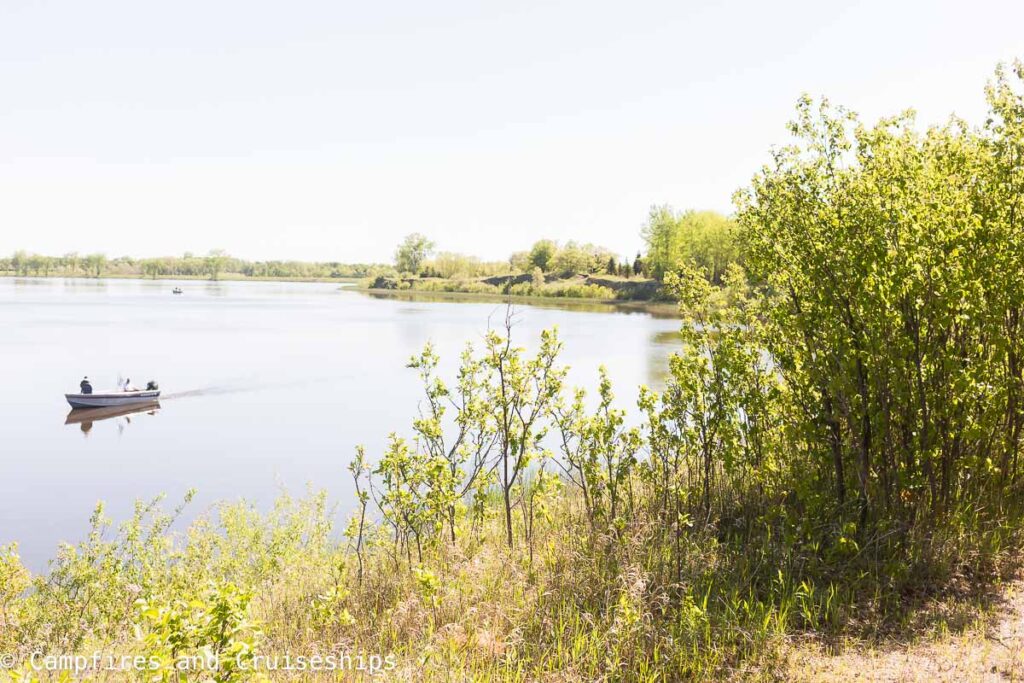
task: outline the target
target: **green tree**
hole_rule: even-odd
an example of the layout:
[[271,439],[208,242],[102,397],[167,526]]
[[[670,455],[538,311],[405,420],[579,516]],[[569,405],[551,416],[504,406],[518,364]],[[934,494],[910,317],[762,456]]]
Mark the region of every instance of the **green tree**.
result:
[[12,270],[17,274],[22,275],[27,274],[29,257],[25,251],[19,250],[13,254],[10,260]]
[[428,265],[442,278],[467,277],[477,276],[481,269],[480,261],[475,257],[449,252],[439,252]]
[[548,272],[551,268],[556,255],[559,251],[557,243],[551,240],[544,239],[535,242],[528,253],[527,262],[528,268],[540,268],[544,273]]
[[647,260],[651,275],[662,281],[665,275],[685,263],[692,263],[704,270],[707,278],[715,284],[720,284],[725,271],[730,263],[738,262],[740,255],[735,236],[735,226],[732,220],[712,211],[688,211],[677,213],[667,206],[652,207],[642,233],[648,247]]
[[418,274],[423,263],[433,251],[435,244],[421,233],[412,233],[406,237],[396,250],[394,257],[396,269],[400,272]]
[[145,259],[140,262],[141,274],[145,277],[149,277],[154,280],[162,274],[162,265],[160,259]]
[[525,356],[525,350],[512,344],[512,310],[506,316],[504,335],[491,330],[485,338],[484,366],[491,372],[492,381],[487,394],[492,397],[489,409],[496,419],[497,478],[501,493],[506,530],[506,542],[511,549],[514,545],[513,511],[523,474],[542,451],[542,442],[547,430],[545,421],[561,390],[567,370],[555,365],[562,346],[555,331],[542,332],[539,352],[531,358]]
[[69,274],[73,276],[78,272],[81,260],[77,252],[68,252],[61,259],[62,264]]
[[[418,370],[426,395],[426,407],[413,425],[418,446],[435,465],[427,471],[430,507],[441,519],[441,524],[448,527],[450,542],[456,542],[456,520],[458,509],[465,497],[476,492],[495,444],[496,431],[486,388],[490,378],[484,363],[474,356],[472,347],[468,345],[463,353],[456,383],[451,388],[435,374],[439,360],[431,343],[421,353],[410,360],[409,367]],[[448,410],[453,410],[453,428],[447,436],[444,427]]]
[[561,248],[557,252],[549,265],[549,270],[564,276],[602,272],[613,255],[609,250],[589,243],[580,244],[570,240]]
[[102,275],[103,271],[107,264],[107,256],[97,253],[85,256],[85,262],[87,269],[94,277],[98,278]]
[[531,286],[539,292],[545,283],[545,276],[541,268],[535,266],[531,273]]
[[28,258],[28,267],[37,277],[40,273],[46,267],[46,258],[37,254],[31,254]]
[[523,251],[512,253],[508,260],[508,268],[513,273],[519,273],[526,272],[532,269],[533,267],[530,262],[529,256],[530,256],[529,252]]
[[794,432],[807,435],[802,445],[823,482],[828,482],[839,511],[847,510],[848,491],[855,491],[860,527],[889,515],[903,521],[938,520],[955,508],[980,500],[1001,500],[1003,488],[1018,477],[1022,413],[1018,399],[1024,379],[1020,362],[1024,281],[1021,277],[1024,231],[1017,207],[1024,176],[1024,71],[1018,63],[1011,74],[1001,68],[988,90],[990,120],[979,130],[957,120],[921,133],[909,112],[867,127],[845,110],[801,99],[792,129],[797,141],[775,152],[773,161],[737,199],[747,261],[757,279],[766,283],[770,294],[768,347],[801,409],[791,411]]
[[396,544],[409,556],[415,546],[417,561],[422,561],[424,543],[431,540],[440,526],[440,518],[431,507],[430,470],[436,470],[438,463],[414,448],[404,439],[393,433],[388,437],[388,445],[374,472],[380,479],[380,492],[374,496],[385,520],[393,528]]
[[628,485],[638,460],[637,455],[642,443],[640,429],[625,427],[626,411],[611,407],[614,396],[606,368],[602,365],[599,369],[599,403],[595,412],[586,407],[584,390],[577,390],[572,402],[568,404],[559,398],[552,410],[553,420],[558,431],[562,459],[560,463],[568,478],[580,490],[592,531],[602,536],[610,530],[614,533],[623,526],[622,510],[623,496],[622,492]]
[[220,274],[228,262],[230,258],[224,250],[218,249],[213,249],[203,259],[202,271],[211,280],[217,280]]
[[644,262],[640,253],[638,252],[632,264],[632,271],[635,277],[644,274],[645,270],[645,266]]

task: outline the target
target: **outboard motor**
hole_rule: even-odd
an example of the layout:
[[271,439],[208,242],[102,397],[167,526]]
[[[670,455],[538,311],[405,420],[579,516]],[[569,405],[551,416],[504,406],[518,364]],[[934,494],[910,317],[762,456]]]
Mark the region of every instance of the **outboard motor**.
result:
[[159,389],[158,383],[154,380],[150,380],[147,384],[146,389],[148,391],[155,391]]

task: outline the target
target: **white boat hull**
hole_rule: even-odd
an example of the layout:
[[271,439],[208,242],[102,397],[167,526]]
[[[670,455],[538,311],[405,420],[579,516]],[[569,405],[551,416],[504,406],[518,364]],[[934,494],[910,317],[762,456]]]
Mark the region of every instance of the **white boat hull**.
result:
[[157,402],[161,393],[158,389],[153,391],[137,391],[82,394],[65,394],[66,399],[72,408],[83,408],[112,407],[134,405]]

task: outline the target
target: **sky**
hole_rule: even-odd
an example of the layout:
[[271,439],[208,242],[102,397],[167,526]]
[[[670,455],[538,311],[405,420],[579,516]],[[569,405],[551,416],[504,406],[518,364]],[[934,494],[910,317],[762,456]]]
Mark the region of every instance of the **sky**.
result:
[[998,61],[1024,57],[1024,3],[1016,0],[841,2],[532,0],[498,3],[481,0],[276,0],[0,0],[0,255],[19,249],[54,255],[71,252],[154,257],[220,249],[242,258],[387,262],[404,234],[422,231],[442,249],[498,260],[540,238],[594,242],[628,256],[641,247],[640,229],[652,204],[730,212],[732,195],[768,160],[771,146],[787,142],[785,126],[801,93],[828,97],[872,120],[913,106],[923,123],[939,123],[953,113],[979,123],[984,117],[983,87]]

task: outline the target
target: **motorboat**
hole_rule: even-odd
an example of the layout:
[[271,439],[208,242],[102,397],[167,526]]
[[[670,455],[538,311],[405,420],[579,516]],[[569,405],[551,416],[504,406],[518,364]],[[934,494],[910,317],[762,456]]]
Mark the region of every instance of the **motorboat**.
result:
[[176,295],[184,293],[183,292],[183,290],[179,287],[174,287],[176,288],[172,289],[172,294],[176,294]]
[[89,408],[112,407],[138,405],[157,402],[161,392],[157,390],[143,390],[96,392],[88,394],[65,394],[66,399],[72,408]]

